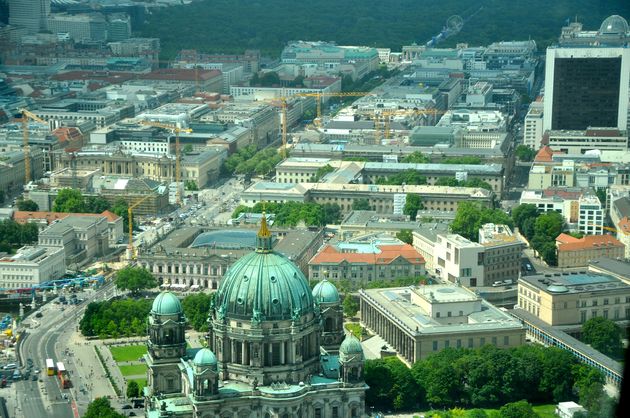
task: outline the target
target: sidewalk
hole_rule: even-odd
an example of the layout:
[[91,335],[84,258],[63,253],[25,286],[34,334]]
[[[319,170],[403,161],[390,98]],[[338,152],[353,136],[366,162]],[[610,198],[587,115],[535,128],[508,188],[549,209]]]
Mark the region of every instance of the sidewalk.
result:
[[[74,332],[70,338],[68,346],[70,350],[74,353],[73,361],[80,376],[79,380],[83,385],[76,388],[78,390],[85,388],[90,400],[100,397],[109,397],[113,399],[118,398],[105,374],[105,371],[101,365],[93,347],[98,346],[101,353],[105,359],[109,357],[109,350],[102,346],[101,341],[86,341],[78,332]],[[114,371],[110,366],[110,373],[118,372],[117,366]]]

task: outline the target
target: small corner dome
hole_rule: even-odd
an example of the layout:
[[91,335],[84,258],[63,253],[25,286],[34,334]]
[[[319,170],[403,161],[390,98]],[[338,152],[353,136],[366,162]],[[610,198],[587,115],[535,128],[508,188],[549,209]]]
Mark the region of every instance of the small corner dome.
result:
[[197,352],[193,360],[193,364],[196,366],[217,366],[217,359],[214,353],[210,349],[206,348],[203,348]]
[[624,18],[618,15],[612,15],[607,18],[603,21],[601,25],[598,33],[601,35],[624,35],[630,31],[628,23]]
[[339,350],[340,354],[345,356],[354,355],[358,354],[363,355],[363,350],[360,341],[352,334],[348,334],[340,346]]
[[565,286],[559,283],[553,283],[546,289],[550,292],[555,293],[565,293],[569,291],[569,289]]
[[335,303],[340,302],[340,297],[338,292],[334,284],[325,279],[316,284],[312,292],[314,300],[320,303]]
[[177,297],[173,293],[169,292],[161,292],[155,299],[152,305],[151,312],[155,314],[162,315],[174,315],[183,313],[181,303]]

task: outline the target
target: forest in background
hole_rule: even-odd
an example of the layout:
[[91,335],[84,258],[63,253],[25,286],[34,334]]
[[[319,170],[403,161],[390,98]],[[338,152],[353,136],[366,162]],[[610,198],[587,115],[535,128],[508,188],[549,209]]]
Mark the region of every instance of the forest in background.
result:
[[180,49],[196,49],[203,52],[226,53],[237,53],[247,49],[260,49],[264,55],[276,57],[289,40],[332,40],[341,45],[364,45],[376,47],[388,47],[400,52],[401,46],[414,42],[422,44],[441,31],[448,17],[456,14],[469,19],[459,33],[438,46],[452,46],[458,42],[467,42],[470,46],[485,45],[495,41],[535,39],[541,49],[555,41],[567,19],[578,18],[587,30],[597,30],[605,17],[616,13],[630,19],[630,2],[626,0],[426,0],[312,0],[308,2],[297,2],[293,0],[204,0],[183,6],[169,7],[153,13],[140,31],[140,36],[160,37],[164,58],[173,58]]

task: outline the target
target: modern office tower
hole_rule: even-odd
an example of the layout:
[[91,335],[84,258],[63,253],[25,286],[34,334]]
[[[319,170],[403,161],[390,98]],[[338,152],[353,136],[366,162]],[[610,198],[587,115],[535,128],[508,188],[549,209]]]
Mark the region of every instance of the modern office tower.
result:
[[627,47],[630,37],[627,21],[619,16],[611,16],[605,20],[597,32],[581,31],[581,25],[577,24],[564,28],[558,45],[547,48],[546,61],[544,123],[544,130],[584,130],[589,127],[627,129],[628,121],[628,107],[630,83],[630,51]]
[[47,29],[47,18],[50,14],[50,0],[9,0],[9,24],[13,26],[18,26],[26,28],[29,33],[38,33],[39,31]]

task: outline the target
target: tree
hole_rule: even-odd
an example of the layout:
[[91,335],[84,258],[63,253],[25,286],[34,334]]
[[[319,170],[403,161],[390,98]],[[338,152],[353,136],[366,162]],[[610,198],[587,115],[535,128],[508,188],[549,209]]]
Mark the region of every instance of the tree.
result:
[[589,411],[593,411],[598,408],[605,395],[603,388],[605,381],[603,374],[597,370],[580,363],[574,367],[575,382],[573,390],[578,394],[580,404]]
[[344,315],[348,318],[354,317],[357,313],[359,309],[359,305],[350,294],[346,294],[344,297],[343,303],[342,303]]
[[312,179],[311,178],[312,182],[317,182],[321,179],[326,175],[334,171],[334,168],[328,164],[325,165],[317,169],[316,173]]
[[353,201],[352,208],[354,210],[372,210],[368,200],[366,199],[356,199]]
[[117,272],[115,282],[117,287],[122,290],[128,290],[135,294],[137,294],[140,290],[153,288],[157,286],[157,281],[149,271],[141,267],[127,266]]
[[339,205],[335,203],[324,203],[322,207],[324,217],[323,222],[324,225],[332,224],[336,224],[339,222],[341,215],[341,209]]
[[469,410],[468,413],[467,418],[488,418],[488,414],[482,409],[471,409],[473,410]]
[[28,199],[22,200],[24,199],[19,199],[17,203],[18,210],[23,211],[27,211],[31,212],[40,210],[38,204],[32,200]]
[[449,157],[444,159],[440,161],[442,164],[461,164],[478,165],[482,163],[482,159],[480,157],[472,156],[462,156],[460,157]]
[[208,331],[208,317],[210,305],[213,295],[205,293],[196,293],[183,298],[182,305],[185,316],[187,319],[189,324],[197,331]]
[[89,196],[84,199],[85,203],[85,209],[86,213],[101,213],[106,210],[110,210],[110,205],[108,201],[104,198],[100,196]]
[[524,400],[519,401],[511,403],[505,405],[500,408],[499,413],[501,418],[538,418],[539,416],[533,409],[531,404]]
[[193,146],[191,144],[187,144],[183,147],[182,152],[185,154],[189,154],[193,152]]
[[127,398],[136,398],[139,396],[140,390],[138,383],[134,380],[130,380],[132,381],[128,381],[127,385],[126,394]]
[[491,209],[480,205],[474,202],[461,202],[458,207],[455,217],[451,225],[451,231],[464,237],[472,241],[478,242],[478,231],[485,223],[504,224],[513,227],[513,221],[506,213],[499,209]]
[[388,178],[378,178],[375,184],[390,185],[423,185],[427,184],[427,178],[418,171],[414,170],[407,170],[393,175]]
[[520,232],[524,235],[529,239],[532,238],[525,234],[525,222],[531,219],[535,219],[539,214],[536,205],[530,204],[522,204],[512,209],[511,215],[515,225],[519,228]]
[[59,191],[54,201],[53,206],[53,212],[79,213],[86,213],[86,207],[84,199],[81,192],[75,189],[66,188]]
[[117,412],[111,405],[109,399],[104,397],[100,398],[97,398],[89,404],[86,412],[83,418],[125,418],[125,416]]
[[536,151],[529,147],[521,144],[516,147],[515,153],[516,157],[521,161],[528,162],[533,160],[536,154]]
[[187,180],[184,182],[184,186],[185,190],[190,191],[197,191],[199,190],[197,185],[195,181],[193,180]]
[[123,219],[123,227],[126,232],[128,230],[129,220],[128,206],[127,202],[123,199],[118,199],[112,207],[111,211]]
[[410,220],[416,220],[417,215],[418,211],[423,209],[424,207],[422,203],[419,195],[413,194],[407,194],[405,204],[403,208],[403,214],[410,216]]
[[622,332],[619,326],[611,320],[600,317],[596,317],[590,319],[585,322],[582,328],[582,340],[597,350],[608,356],[617,357],[621,355],[622,349]]
[[401,162],[404,163],[414,163],[418,164],[427,163],[431,163],[430,158],[423,154],[419,151],[414,151],[413,153],[409,154],[402,158]]
[[396,233],[396,237],[400,240],[408,244],[413,244],[413,235],[411,230],[407,229],[404,229]]

